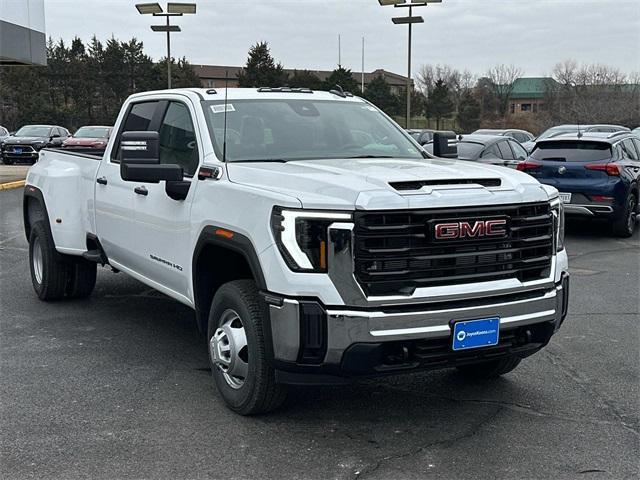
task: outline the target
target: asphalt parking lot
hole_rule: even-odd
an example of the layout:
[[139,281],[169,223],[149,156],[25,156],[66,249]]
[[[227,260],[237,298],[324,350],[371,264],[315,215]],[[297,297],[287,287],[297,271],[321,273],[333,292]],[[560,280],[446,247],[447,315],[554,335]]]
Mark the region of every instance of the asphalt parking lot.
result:
[[343,387],[295,389],[285,408],[269,416],[242,418],[226,409],[209,378],[206,346],[196,332],[192,311],[126,276],[100,269],[96,290],[89,300],[47,304],[38,301],[31,287],[21,212],[22,190],[0,191],[0,314],[1,477],[9,479],[34,478],[229,478],[406,479],[635,478],[639,475],[640,399],[640,234],[625,240],[608,237],[601,225],[569,225],[567,240],[572,276],[570,313],[563,327],[545,350],[526,360],[512,374],[488,383],[468,383],[450,371],[412,374]]

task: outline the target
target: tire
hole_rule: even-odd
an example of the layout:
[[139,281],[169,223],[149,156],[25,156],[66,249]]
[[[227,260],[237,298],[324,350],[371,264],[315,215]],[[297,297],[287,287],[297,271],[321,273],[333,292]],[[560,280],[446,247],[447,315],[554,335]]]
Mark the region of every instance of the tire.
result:
[[96,283],[97,269],[97,264],[81,258],[80,259],[73,261],[69,265],[68,281],[66,287],[66,295],[70,298],[80,299],[89,297],[94,289]]
[[34,289],[40,300],[47,301],[52,301],[61,299],[65,296],[65,292],[69,276],[69,265],[59,253],[55,249],[54,243],[48,230],[42,221],[38,221],[33,224],[29,239],[29,255],[31,275],[32,282]]
[[218,390],[229,408],[242,415],[251,415],[270,412],[280,406],[286,397],[286,387],[275,382],[275,372],[267,357],[267,348],[264,332],[265,319],[261,300],[255,283],[251,280],[235,280],[220,287],[214,297],[209,315],[208,330],[208,347],[211,370]]
[[512,371],[520,364],[521,358],[513,356],[508,356],[506,358],[485,362],[457,367],[458,371],[465,376],[474,379],[483,380],[496,378]]
[[638,207],[636,195],[632,192],[630,192],[625,202],[625,207],[622,216],[612,224],[612,230],[614,235],[618,237],[627,238],[633,235],[636,223],[637,206]]

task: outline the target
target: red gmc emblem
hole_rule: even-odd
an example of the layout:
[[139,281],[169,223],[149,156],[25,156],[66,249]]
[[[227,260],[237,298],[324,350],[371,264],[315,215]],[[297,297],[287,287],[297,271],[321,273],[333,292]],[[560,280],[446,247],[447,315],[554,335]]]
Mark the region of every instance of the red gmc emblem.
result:
[[467,221],[457,222],[451,222],[435,224],[434,229],[434,238],[437,240],[445,240],[471,238],[492,237],[497,237],[506,236],[507,232],[506,227],[507,223],[507,219],[492,219],[490,220]]

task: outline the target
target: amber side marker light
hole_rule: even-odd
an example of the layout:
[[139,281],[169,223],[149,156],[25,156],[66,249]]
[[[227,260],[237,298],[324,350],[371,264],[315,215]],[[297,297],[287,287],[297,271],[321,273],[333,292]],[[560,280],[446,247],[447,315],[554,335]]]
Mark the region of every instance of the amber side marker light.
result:
[[233,232],[223,229],[217,229],[215,232],[216,235],[229,239],[233,238],[234,234]]
[[325,271],[327,266],[326,261],[326,243],[323,239],[320,243],[320,260],[319,258],[320,264],[320,268]]

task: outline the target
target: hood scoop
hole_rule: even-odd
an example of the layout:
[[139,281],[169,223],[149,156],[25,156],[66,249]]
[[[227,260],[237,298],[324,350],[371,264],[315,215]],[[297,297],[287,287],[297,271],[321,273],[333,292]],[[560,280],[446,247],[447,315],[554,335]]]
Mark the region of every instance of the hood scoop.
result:
[[466,185],[480,185],[484,187],[497,187],[501,186],[501,179],[497,178],[484,178],[480,179],[449,179],[427,180],[406,181],[390,182],[389,185],[398,191],[412,191],[419,190],[425,186],[443,186]]

